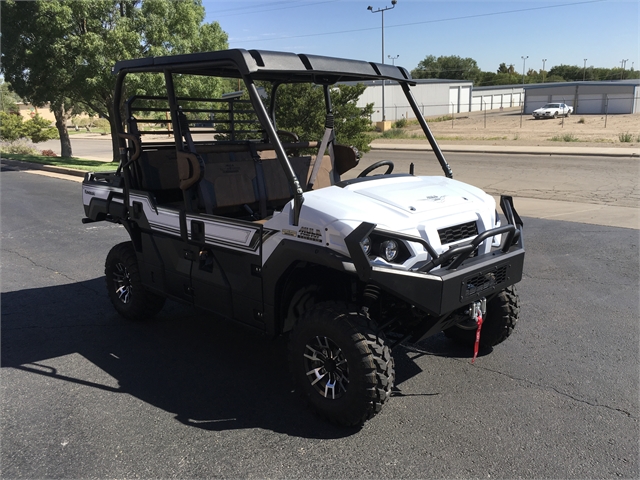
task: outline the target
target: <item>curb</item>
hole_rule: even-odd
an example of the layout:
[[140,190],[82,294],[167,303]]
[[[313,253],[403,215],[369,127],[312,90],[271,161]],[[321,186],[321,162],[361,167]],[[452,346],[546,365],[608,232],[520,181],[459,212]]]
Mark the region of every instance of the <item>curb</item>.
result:
[[0,158],[1,162],[6,165],[11,167],[35,169],[40,170],[46,171],[54,173],[69,175],[73,176],[84,177],[88,171],[77,170],[64,167],[60,167],[36,163],[26,162],[15,160]]
[[[442,153],[493,154],[530,155],[559,156],[588,156],[611,157],[621,157],[636,158],[640,157],[640,152],[636,151],[628,151],[624,152],[613,151],[601,152],[585,150],[581,151],[572,150],[568,151],[557,150],[551,151],[544,151],[532,149],[528,150],[518,150],[506,148],[488,148],[485,146],[470,146],[466,148],[461,148],[454,146],[441,146]],[[430,145],[410,144],[377,144],[371,143],[371,150],[410,151],[431,151]]]

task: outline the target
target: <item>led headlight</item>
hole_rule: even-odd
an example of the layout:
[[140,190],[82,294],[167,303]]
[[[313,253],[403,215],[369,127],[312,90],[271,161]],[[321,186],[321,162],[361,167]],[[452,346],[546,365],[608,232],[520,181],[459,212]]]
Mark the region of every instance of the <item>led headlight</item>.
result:
[[371,241],[370,237],[367,236],[362,240],[361,245],[366,255],[369,255],[371,250]]
[[380,252],[383,257],[389,262],[393,261],[398,255],[399,251],[397,242],[394,240],[386,240],[380,244]]

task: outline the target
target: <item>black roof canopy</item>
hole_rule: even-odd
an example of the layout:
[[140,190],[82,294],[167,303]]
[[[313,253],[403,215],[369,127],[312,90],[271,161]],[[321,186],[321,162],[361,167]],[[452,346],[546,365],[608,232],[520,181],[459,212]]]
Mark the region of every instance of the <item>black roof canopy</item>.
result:
[[142,58],[117,62],[113,70],[113,74],[123,73],[167,71],[174,73],[205,75],[236,78],[246,75],[256,80],[264,80],[286,82],[310,82],[324,84],[333,84],[337,82],[379,80],[385,79],[414,84],[408,71],[401,67],[364,61],[303,54],[257,50],[231,49],[226,50],[170,56]]

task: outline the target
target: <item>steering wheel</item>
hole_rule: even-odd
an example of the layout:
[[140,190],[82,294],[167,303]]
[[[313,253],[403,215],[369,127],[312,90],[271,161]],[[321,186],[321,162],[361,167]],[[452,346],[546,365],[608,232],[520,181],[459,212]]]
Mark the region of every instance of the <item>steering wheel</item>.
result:
[[388,175],[392,172],[394,168],[394,163],[390,160],[383,160],[375,163],[366,168],[359,174],[357,178],[365,177],[374,170],[381,167],[386,166],[388,167],[384,175]]
[[300,141],[298,135],[292,132],[281,130],[277,130],[277,135],[283,137],[288,137],[288,138],[292,143],[296,143]]

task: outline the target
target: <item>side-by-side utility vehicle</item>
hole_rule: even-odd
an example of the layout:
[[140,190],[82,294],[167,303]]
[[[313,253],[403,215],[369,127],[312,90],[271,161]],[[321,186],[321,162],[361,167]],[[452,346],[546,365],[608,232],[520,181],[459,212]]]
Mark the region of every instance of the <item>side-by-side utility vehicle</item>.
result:
[[[108,294],[117,312],[132,321],[155,316],[168,298],[194,305],[218,318],[225,317],[253,327],[269,335],[288,335],[291,372],[297,389],[316,413],[340,425],[357,425],[374,416],[390,398],[394,381],[393,348],[403,342],[414,342],[442,332],[455,341],[487,349],[507,339],[517,322],[519,307],[514,285],[521,280],[524,257],[522,223],[509,196],[500,197],[501,218],[493,197],[474,187],[455,180],[409,88],[414,84],[407,70],[397,66],[301,54],[236,49],[223,51],[121,61],[116,64],[115,117],[118,127],[120,163],[116,173],[87,173],[82,186],[85,222],[108,221],[123,224],[132,240],[115,246],[107,256],[105,270]],[[399,86],[431,146],[445,176],[416,176],[412,167],[405,173],[392,172],[394,163],[387,160],[370,165],[355,177],[360,156],[353,147],[337,144],[332,97],[340,83],[382,81]],[[299,83],[311,84],[324,95],[319,138],[304,138],[278,128],[278,92]],[[219,95],[185,95],[194,86],[209,83],[214,91],[224,84],[237,91]],[[140,93],[145,86],[160,86],[160,91]]]

